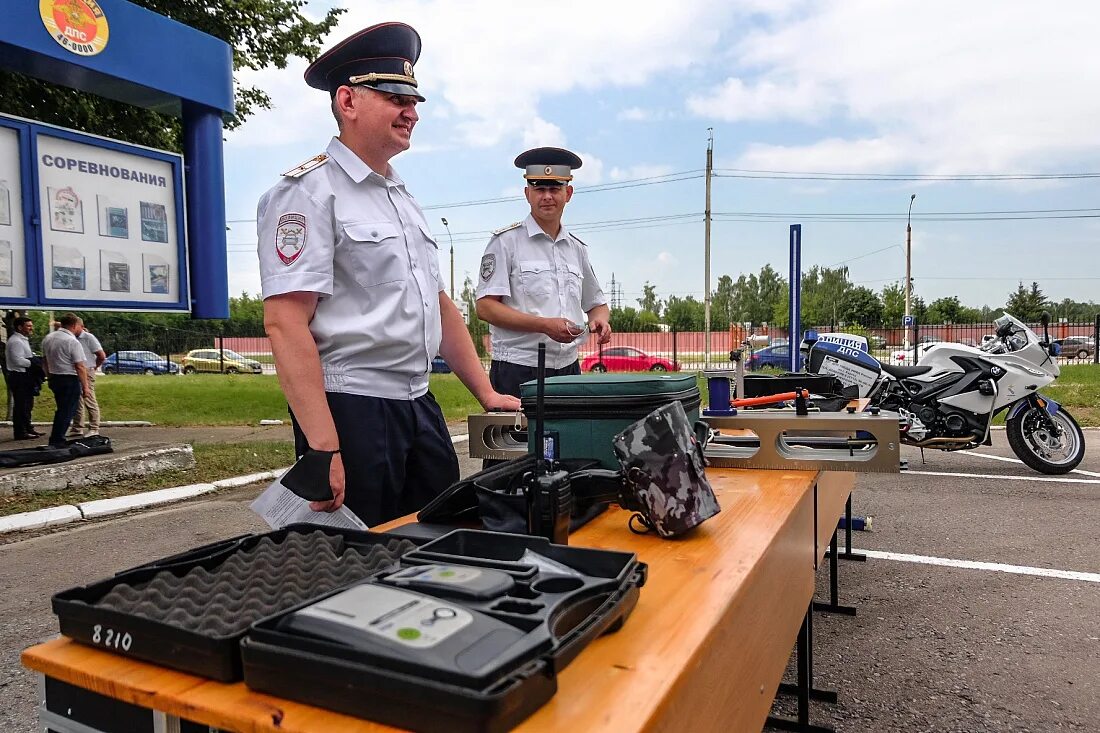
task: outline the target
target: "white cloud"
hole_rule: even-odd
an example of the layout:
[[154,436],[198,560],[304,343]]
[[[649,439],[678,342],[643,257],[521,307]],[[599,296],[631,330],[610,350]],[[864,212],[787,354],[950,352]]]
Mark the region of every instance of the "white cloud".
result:
[[669,118],[669,114],[666,110],[652,109],[648,109],[635,106],[621,110],[616,116],[617,121],[646,122],[662,121]]
[[665,267],[673,266],[678,264],[678,260],[670,253],[666,251],[662,251],[657,256],[656,260],[658,265]]
[[1083,153],[1096,162],[1095,129],[1100,113],[1100,96],[1085,90],[1100,89],[1100,70],[1093,37],[1098,18],[1094,3],[1062,2],[1055,12],[1043,12],[1033,2],[913,3],[855,0],[809,7],[812,14],[752,33],[734,47],[734,71],[713,92],[691,98],[687,107],[697,114],[721,120],[788,120],[850,122],[864,131],[846,140],[827,139],[800,145],[752,147],[740,162],[762,167],[810,169],[855,170],[889,166],[935,173],[1081,169]]

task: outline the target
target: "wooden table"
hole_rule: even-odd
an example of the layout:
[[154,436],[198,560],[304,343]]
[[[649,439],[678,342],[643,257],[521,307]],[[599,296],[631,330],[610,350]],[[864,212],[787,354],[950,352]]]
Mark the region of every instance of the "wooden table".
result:
[[[620,631],[595,640],[559,677],[559,692],[517,729],[524,731],[570,731],[713,730],[748,731],[762,728],[814,591],[814,574],[854,482],[851,474],[796,471],[713,469],[708,473],[723,510],[683,540],[671,541],[630,533],[625,512],[613,508],[571,536],[571,545],[632,551],[649,565],[649,576],[634,613]],[[49,677],[179,718],[233,731],[385,731],[385,726],[253,692],[242,683],[223,684],[86,647],[63,638],[27,649],[21,657],[24,665]]]

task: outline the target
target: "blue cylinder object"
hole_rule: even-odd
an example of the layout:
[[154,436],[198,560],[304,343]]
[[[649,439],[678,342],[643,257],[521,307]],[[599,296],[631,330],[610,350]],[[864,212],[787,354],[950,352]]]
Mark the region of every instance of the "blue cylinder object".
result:
[[706,372],[709,396],[708,409],[703,411],[704,416],[731,416],[736,414],[736,410],[730,406],[731,392],[731,380],[728,372]]

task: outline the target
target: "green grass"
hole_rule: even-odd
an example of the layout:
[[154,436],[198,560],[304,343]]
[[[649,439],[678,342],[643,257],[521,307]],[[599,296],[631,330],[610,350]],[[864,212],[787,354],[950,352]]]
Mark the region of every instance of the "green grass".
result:
[[167,471],[108,484],[32,494],[0,497],[0,516],[61,505],[114,497],[159,489],[212,481],[269,470],[290,465],[293,461],[293,444],[288,441],[255,441],[239,443],[201,444],[193,446],[196,465],[193,469]]
[[[202,374],[186,376],[109,375],[97,377],[97,393],[105,420],[146,420],[163,426],[253,425],[262,419],[288,419],[285,399],[274,376]],[[1058,382],[1042,391],[1065,406],[1082,426],[1100,426],[1100,368],[1095,365],[1064,365]],[[480,412],[480,405],[454,374],[433,374],[430,378],[431,389],[448,421],[464,420],[468,414]],[[45,388],[35,404],[35,420],[52,420],[54,405],[51,392]],[[705,403],[707,394],[705,380],[700,376],[699,381]]]

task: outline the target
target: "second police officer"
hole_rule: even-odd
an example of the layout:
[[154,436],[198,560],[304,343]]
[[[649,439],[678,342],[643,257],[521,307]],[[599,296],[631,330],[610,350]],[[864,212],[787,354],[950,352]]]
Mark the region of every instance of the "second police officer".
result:
[[520,153],[514,164],[524,171],[526,199],[531,207],[527,219],[495,232],[482,257],[477,290],[477,316],[490,324],[492,356],[490,379],[495,391],[519,397],[519,384],[536,378],[538,345],[550,338],[546,356],[547,376],[579,374],[578,347],[589,330],[602,346],[611,340],[608,303],[590,263],[586,245],[562,224],[563,210],[573,195],[572,170],[582,167],[582,160],[569,150],[545,146]]

